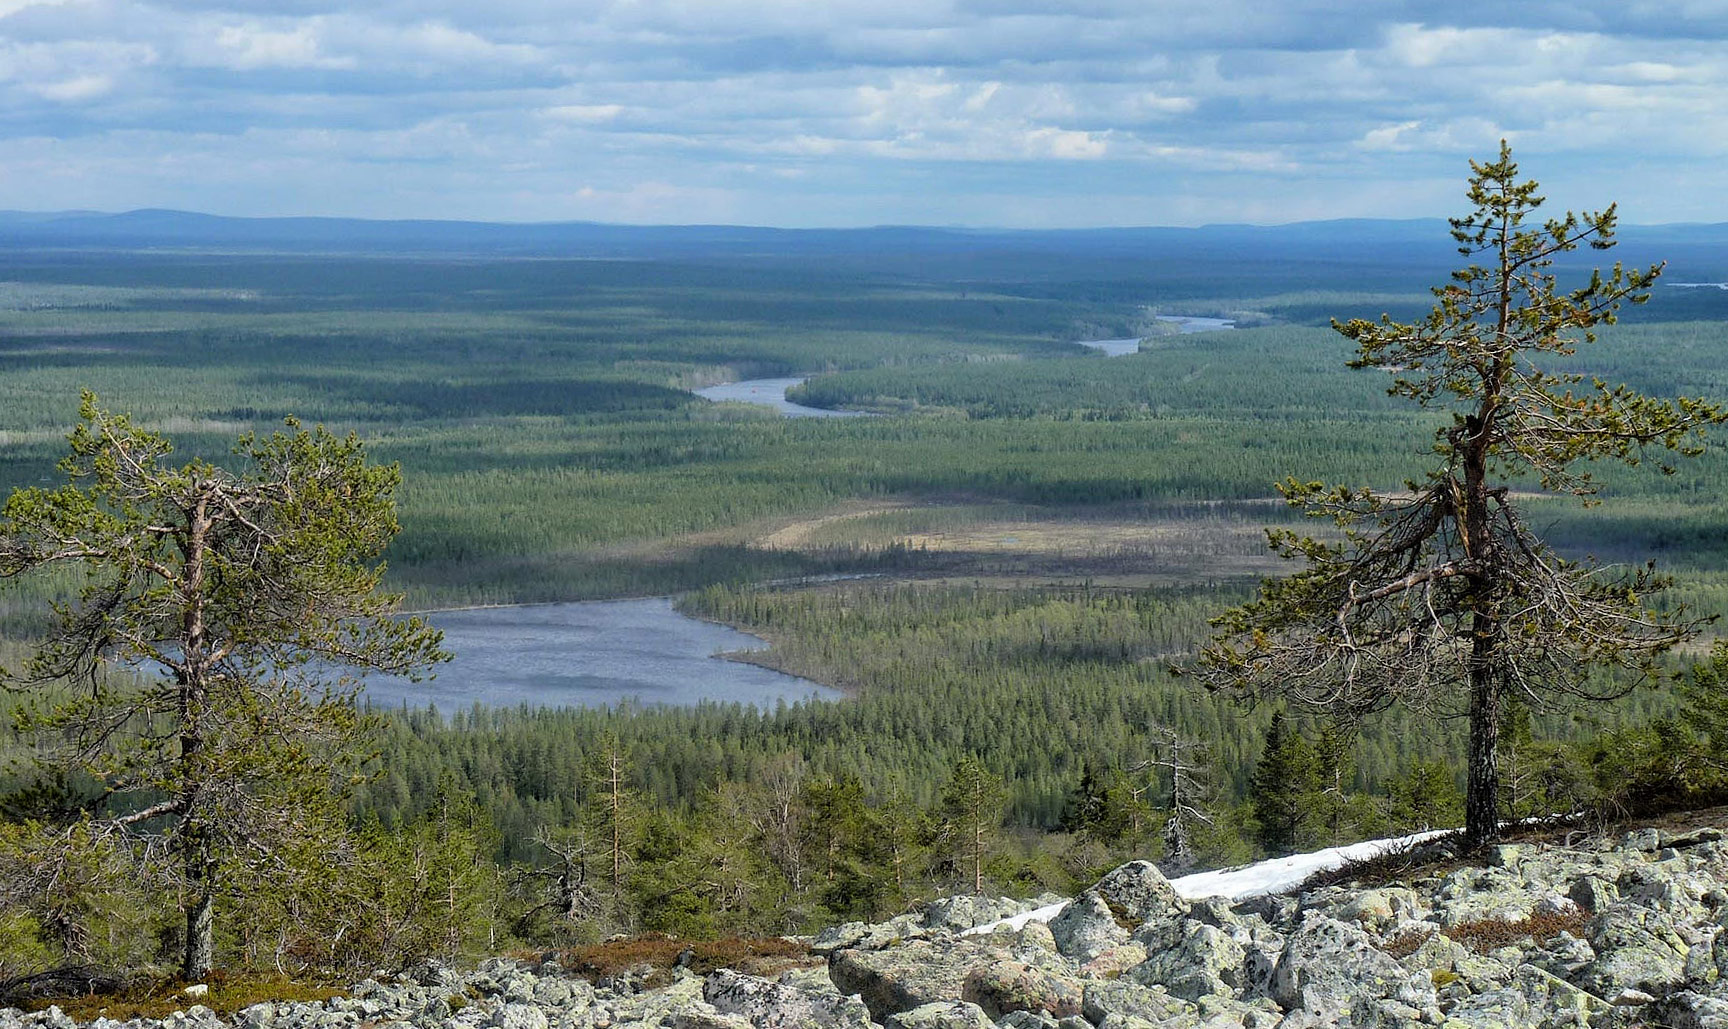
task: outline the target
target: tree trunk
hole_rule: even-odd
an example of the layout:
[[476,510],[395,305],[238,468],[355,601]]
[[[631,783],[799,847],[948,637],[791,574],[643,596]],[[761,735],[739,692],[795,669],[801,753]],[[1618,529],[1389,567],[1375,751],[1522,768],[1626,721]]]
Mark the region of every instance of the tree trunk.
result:
[[185,872],[188,887],[193,893],[185,908],[185,943],[182,966],[182,977],[188,983],[202,982],[208,977],[213,965],[213,893],[209,866],[200,846],[187,853]]
[[1498,799],[1499,793],[1498,745],[1501,716],[1501,699],[1493,659],[1495,637],[1490,615],[1479,611],[1475,617],[1476,632],[1470,666],[1469,746],[1467,760],[1466,818],[1464,844],[1467,850],[1479,850],[1499,837]]

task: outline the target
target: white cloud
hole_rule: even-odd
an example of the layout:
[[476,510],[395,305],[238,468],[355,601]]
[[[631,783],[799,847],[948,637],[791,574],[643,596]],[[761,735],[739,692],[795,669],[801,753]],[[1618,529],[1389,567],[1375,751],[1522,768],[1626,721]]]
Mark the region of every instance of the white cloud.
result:
[[257,23],[223,25],[215,30],[213,51],[200,51],[204,58],[218,66],[241,70],[268,68],[299,68],[342,69],[356,67],[355,59],[346,57],[332,57],[322,53],[317,24],[304,22],[284,30],[269,29]]
[[621,104],[571,104],[550,107],[543,110],[546,115],[557,120],[584,123],[597,123],[609,121],[615,118],[625,110]]
[[92,74],[53,82],[26,84],[26,89],[48,100],[65,103],[73,103],[96,99],[113,91],[114,81],[108,75]]
[[[787,221],[1040,220],[1109,209],[1124,218],[1326,214],[1434,203],[1428,183],[1457,180],[1463,162],[1509,135],[1534,174],[1552,160],[1564,175],[1611,163],[1628,147],[1694,181],[1708,181],[1727,142],[1728,22],[1704,2],[1655,22],[1605,5],[1458,3],[1442,11],[1390,0],[1178,3],[1174,0],[708,0],[420,0],[361,6],[325,0],[0,0],[0,169],[18,206],[100,206],[67,193],[97,183],[137,204],[201,207],[242,175],[280,185],[254,191],[316,212],[352,200],[373,211],[463,210],[466,216],[600,216],[598,204],[656,221],[701,208]],[[89,178],[32,182],[14,143],[53,139],[88,163]],[[1628,179],[1660,211],[1724,201],[1682,198]],[[574,171],[594,194],[582,199],[567,181]]]

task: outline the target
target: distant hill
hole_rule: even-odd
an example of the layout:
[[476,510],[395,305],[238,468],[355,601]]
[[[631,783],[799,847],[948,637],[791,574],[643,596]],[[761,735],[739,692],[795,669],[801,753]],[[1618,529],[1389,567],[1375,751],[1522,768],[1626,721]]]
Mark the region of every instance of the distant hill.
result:
[[[505,223],[431,220],[376,220],[320,217],[240,218],[170,210],[146,209],[121,213],[0,211],[0,252],[26,250],[151,251],[161,253],[248,253],[510,258],[571,258],[796,263],[818,260],[906,272],[937,271],[992,278],[1007,270],[1044,278],[1060,268],[1094,277],[1121,261],[1122,278],[1144,276],[1148,267],[1198,262],[1214,273],[1218,264],[1330,262],[1381,272],[1391,269],[1431,270],[1454,267],[1458,259],[1442,219],[1381,220],[1351,219],[1264,226],[1225,224],[1190,228],[1156,227],[1055,230],[1012,230],[898,226],[839,229],[796,229],[719,225],[640,226],[589,222]],[[1670,260],[1670,279],[1728,281],[1728,223],[1624,227],[1615,257],[1631,264]],[[1596,264],[1602,256],[1585,250],[1574,263]]]

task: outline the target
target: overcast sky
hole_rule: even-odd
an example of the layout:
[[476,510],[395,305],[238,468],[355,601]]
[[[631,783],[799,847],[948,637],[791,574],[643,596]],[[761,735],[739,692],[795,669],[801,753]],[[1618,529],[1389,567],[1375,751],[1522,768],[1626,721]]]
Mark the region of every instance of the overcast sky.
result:
[[1467,157],[1489,157],[1502,136],[1556,204],[1592,208],[1617,199],[1627,223],[1728,220],[1728,0],[1422,0],[399,0],[0,0],[0,209],[171,207],[231,214],[844,226],[885,223],[1039,227],[1434,216],[1457,213]]

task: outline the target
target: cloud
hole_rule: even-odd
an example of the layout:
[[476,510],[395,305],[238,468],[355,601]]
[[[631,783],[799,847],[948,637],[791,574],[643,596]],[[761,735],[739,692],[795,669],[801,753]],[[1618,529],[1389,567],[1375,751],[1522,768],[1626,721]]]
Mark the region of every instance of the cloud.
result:
[[[791,224],[909,221],[1043,223],[1063,217],[1187,221],[1383,212],[1446,213],[1432,184],[1460,179],[1465,162],[1507,135],[1536,175],[1597,182],[1635,220],[1708,216],[1722,201],[1649,185],[1619,153],[1635,144],[1643,168],[1663,163],[1687,181],[1707,181],[1728,140],[1720,97],[1728,94],[1728,11],[1712,0],[1535,0],[1517,5],[1465,0],[1440,8],[1413,0],[1212,0],[578,0],[385,0],[364,6],[325,0],[0,0],[0,173],[17,207],[205,206],[223,197],[280,213],[334,213],[335,203],[386,216],[462,211],[469,217],[601,217],[600,207],[644,220],[754,218]],[[50,151],[88,174],[24,176]]]

